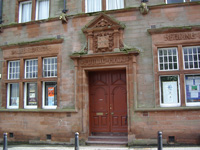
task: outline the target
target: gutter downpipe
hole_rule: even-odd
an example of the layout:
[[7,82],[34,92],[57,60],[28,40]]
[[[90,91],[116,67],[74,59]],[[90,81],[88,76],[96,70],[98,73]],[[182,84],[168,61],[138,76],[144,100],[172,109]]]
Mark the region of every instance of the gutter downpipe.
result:
[[3,6],[3,0],[0,0],[0,24],[4,23],[3,22],[2,18]]
[[62,11],[65,15],[68,10],[66,8],[66,0],[64,0],[64,9]]

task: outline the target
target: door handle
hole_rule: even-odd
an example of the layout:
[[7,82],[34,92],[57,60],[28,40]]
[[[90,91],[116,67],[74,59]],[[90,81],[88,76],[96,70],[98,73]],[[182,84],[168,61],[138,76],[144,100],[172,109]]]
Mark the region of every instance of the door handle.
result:
[[111,115],[114,115],[114,112],[111,112]]

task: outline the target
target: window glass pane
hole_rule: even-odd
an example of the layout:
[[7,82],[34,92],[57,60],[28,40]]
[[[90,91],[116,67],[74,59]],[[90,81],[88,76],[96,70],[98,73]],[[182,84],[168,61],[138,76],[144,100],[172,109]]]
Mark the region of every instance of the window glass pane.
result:
[[92,12],[101,11],[102,9],[102,0],[85,0],[86,4],[85,7],[86,5],[86,12]]
[[178,104],[179,102],[179,89],[178,84],[179,86],[178,81],[178,76],[162,76],[160,77],[161,91],[161,104]]
[[43,76],[46,77],[56,77],[57,75],[57,58],[55,57],[51,57],[49,58],[44,58],[43,61]]
[[19,79],[20,68],[19,64],[20,65],[19,61],[9,61],[8,64],[8,79]]
[[20,15],[21,19],[20,21],[21,23],[31,21],[31,10],[32,12],[31,8],[32,6],[31,2],[21,2],[20,7],[21,15],[20,13],[21,17]]
[[177,63],[178,65],[178,59],[177,61],[178,55],[177,57],[178,52],[177,54],[177,49],[175,48],[160,48],[162,49],[158,49],[159,60],[159,64],[160,64],[164,63],[164,67],[161,66],[163,65],[158,65],[160,66],[159,70],[177,70],[178,68]]
[[38,0],[37,3],[37,12],[38,18],[36,19],[40,20],[43,19],[47,19],[49,16],[49,0]]
[[173,3],[181,3],[185,1],[183,0],[167,0],[167,2],[168,4]]
[[200,102],[200,75],[186,75],[185,78],[185,84],[186,98],[186,102],[189,103],[195,103]]
[[124,8],[124,0],[106,0],[106,9],[108,10],[119,9]]
[[46,82],[44,83],[45,85],[45,103],[44,101],[45,106],[56,106],[57,104],[57,83],[55,82]]
[[13,83],[8,85],[10,86],[8,87],[10,92],[9,95],[10,93],[9,98],[10,98],[9,101],[9,105],[12,106],[19,106],[19,84],[17,83]]
[[[194,46],[192,47],[184,47],[183,49],[183,53],[184,57],[183,57],[184,59],[185,69],[199,69],[200,67],[199,68],[200,56],[200,46]],[[187,50],[187,54],[186,52]]]
[[34,59],[30,60],[26,60],[25,63],[26,67],[25,65],[26,69],[25,76],[26,74],[25,78],[37,78],[38,74],[38,70],[37,61],[39,60],[34,60],[36,59],[32,60]]
[[35,83],[26,83],[26,97],[27,95],[26,100],[26,105],[29,106],[37,106],[37,84]]

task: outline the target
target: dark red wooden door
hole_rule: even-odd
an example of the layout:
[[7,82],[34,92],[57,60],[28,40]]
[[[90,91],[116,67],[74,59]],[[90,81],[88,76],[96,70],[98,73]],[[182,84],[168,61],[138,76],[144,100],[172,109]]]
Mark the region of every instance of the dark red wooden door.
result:
[[127,132],[127,102],[126,81],[126,75],[125,70],[119,70],[115,71],[111,71],[91,72],[89,73],[90,101],[90,128],[91,132]]

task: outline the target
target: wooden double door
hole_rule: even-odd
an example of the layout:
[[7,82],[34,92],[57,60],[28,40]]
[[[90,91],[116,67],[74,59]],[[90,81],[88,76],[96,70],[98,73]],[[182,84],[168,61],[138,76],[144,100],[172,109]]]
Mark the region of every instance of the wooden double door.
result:
[[90,132],[127,132],[127,100],[126,79],[126,71],[124,70],[117,70],[113,71],[104,71],[90,72],[89,75],[89,86],[90,106]]

